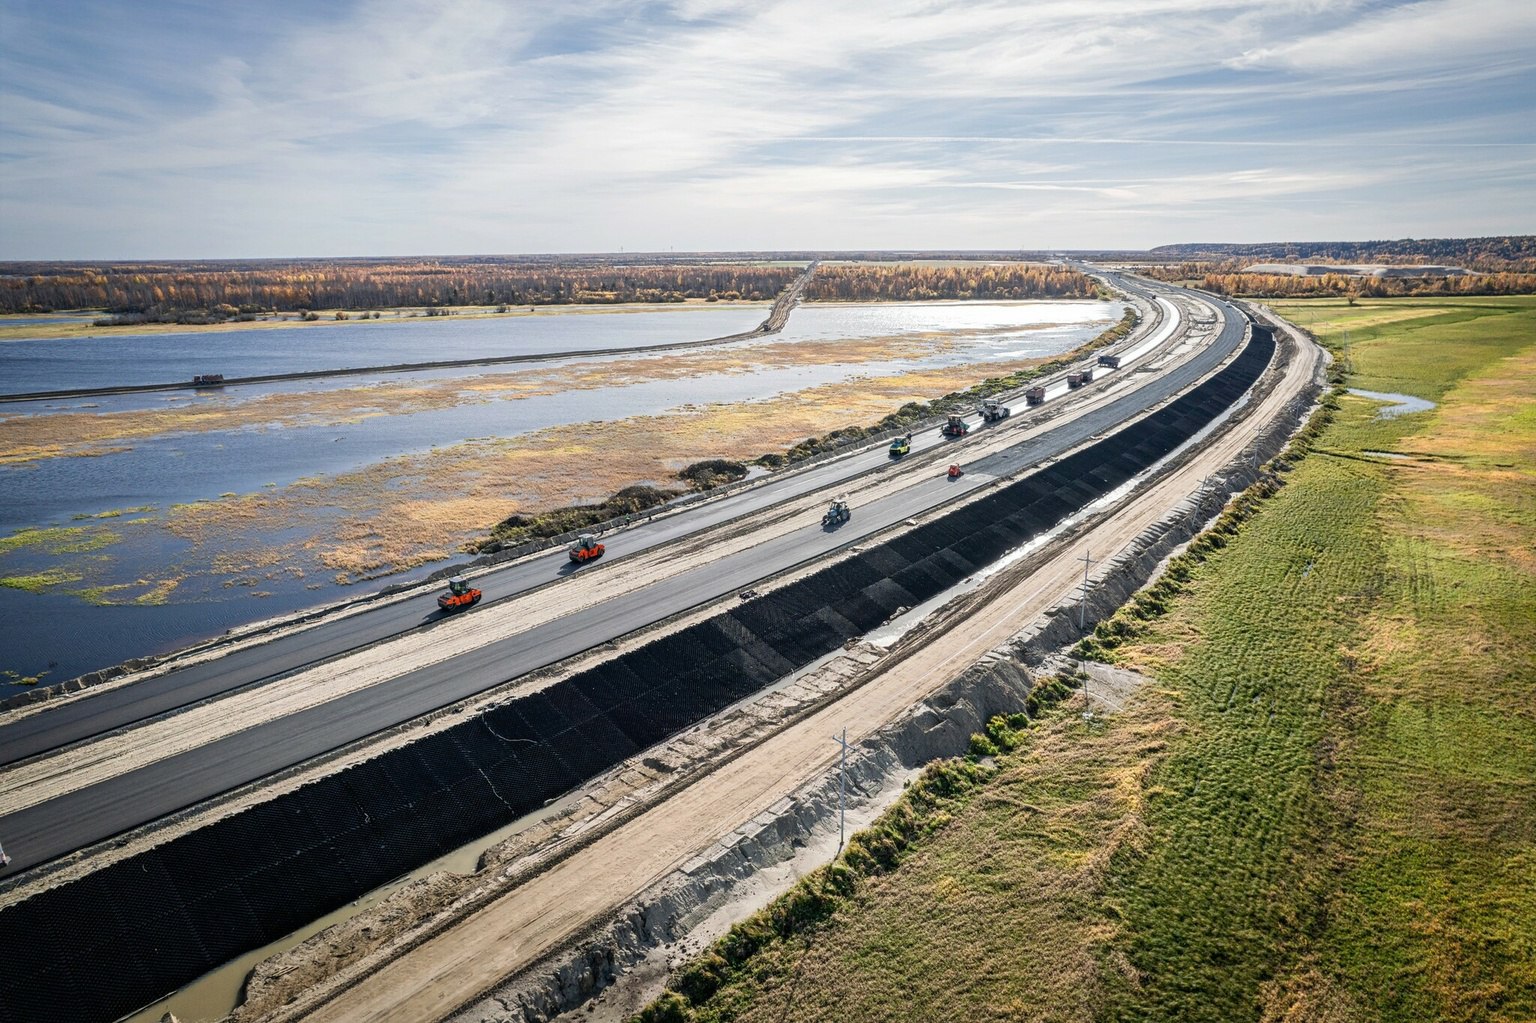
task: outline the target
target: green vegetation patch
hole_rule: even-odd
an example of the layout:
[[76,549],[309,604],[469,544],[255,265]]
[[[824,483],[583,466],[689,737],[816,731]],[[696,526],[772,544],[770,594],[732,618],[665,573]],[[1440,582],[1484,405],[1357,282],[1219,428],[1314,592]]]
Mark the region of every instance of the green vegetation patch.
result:
[[[1084,650],[1150,670],[1180,693],[1189,736],[1152,777],[1147,852],[1118,857],[1107,900],[1121,924],[1104,960],[1130,965],[1109,988],[1103,1019],[1524,1019],[1536,1014],[1536,797],[1536,560],[1524,553],[1536,549],[1536,434],[1527,423],[1536,372],[1530,303],[1483,303],[1471,313],[1460,303],[1399,324],[1349,332],[1351,357],[1369,389],[1401,390],[1443,402],[1437,411],[1380,422],[1373,403],[1344,397],[1334,421],[1274,498],[1245,514],[1242,501],[1178,568],[1185,578],[1161,582],[1100,630]],[[1339,317],[1321,336],[1339,346],[1355,311],[1318,303],[1281,313],[1315,324]],[[1408,461],[1370,460],[1367,450],[1412,451]]]
[[105,529],[81,526],[65,527],[27,528],[19,530],[7,537],[0,537],[0,555],[29,549],[55,555],[92,552],[111,545],[121,539],[117,534]]
[[[973,740],[973,758],[997,762],[930,807],[893,809],[903,841],[860,840],[854,855],[807,881],[684,973],[642,1020],[938,1019],[1304,1021],[1528,1020],[1536,1017],[1536,326],[1536,304],[1458,299],[1436,303],[1312,303],[1280,311],[1307,324],[1356,366],[1349,385],[1416,394],[1441,403],[1434,411],[1379,421],[1376,403],[1336,392],[1292,448],[1198,540],[1079,649],[1138,669],[1154,678],[1103,723],[1059,713],[1022,730],[1000,721]],[[772,925],[802,915],[816,922],[803,928]]]
[[[1197,559],[1172,610],[1129,625],[1112,656],[1149,671],[1178,694],[1179,712],[1190,732],[1149,780],[1148,841],[1145,851],[1117,856],[1105,902],[1117,906],[1122,925],[1109,953],[1131,967],[1111,980],[1104,1015],[1106,1019],[1231,1020],[1261,1018],[1270,980],[1286,972],[1325,901],[1336,824],[1321,781],[1335,765],[1327,711],[1353,664],[1344,652],[1363,640],[1362,618],[1381,593],[1383,550],[1374,519],[1389,468],[1368,461],[1313,456],[1301,461],[1282,488],[1244,522],[1222,524],[1194,545]],[[1350,422],[1372,418],[1375,406],[1349,398],[1321,442],[1335,441]]]
[[[1084,729],[1077,719],[1050,710],[1073,691],[1076,678],[1046,678],[1030,701],[1040,719],[1024,714],[994,717],[973,739],[970,757],[931,763],[873,825],[851,837],[839,861],[811,873],[766,908],[737,925],[672,980],[669,991],[636,1018],[644,1023],[722,1023],[727,1020],[913,1019],[998,1019],[993,1009],[1015,1002],[1027,987],[1011,980],[991,989],[968,971],[984,955],[1005,955],[1014,936],[1001,926],[1034,872],[1053,868],[1030,840],[1042,817],[1019,813],[1025,799],[1034,814],[1050,814],[1055,793],[1036,789],[1042,757],[1032,749]],[[1086,790],[1113,787],[1113,781],[1073,778],[1058,788],[1067,809],[1049,843],[1057,852],[1077,831],[1099,833],[1074,815],[1082,811]],[[997,855],[979,867],[967,861],[965,821],[979,820],[998,832]],[[910,887],[914,882],[935,901],[914,915]],[[1084,864],[1070,854],[1058,862],[1074,873]],[[1057,966],[1040,962],[1039,978],[1047,982]],[[930,946],[936,932],[952,936],[940,949]],[[1116,742],[1112,749],[1124,757],[1127,745]],[[956,996],[962,982],[973,990]]]
[[75,521],[109,519],[118,518],[125,515],[148,513],[154,510],[154,506],[149,505],[117,509],[112,509],[96,513],[83,513],[72,516]]
[[1512,354],[1536,336],[1536,295],[1498,298],[1464,298],[1453,300],[1410,299],[1361,301],[1352,306],[1338,299],[1276,304],[1275,311],[1297,325],[1312,331],[1348,364],[1349,386],[1375,391],[1404,393],[1435,401],[1456,381],[1489,367],[1491,360]]
[[747,466],[739,462],[723,459],[710,459],[693,463],[677,473],[678,478],[687,482],[692,489],[701,491],[745,478],[749,470]]
[[35,573],[0,577],[0,586],[32,592],[42,592],[54,587],[78,581],[81,576],[61,569],[52,569]]
[[622,489],[606,500],[595,504],[569,506],[534,515],[514,514],[494,527],[489,542],[478,545],[478,549],[496,549],[503,546],[512,546],[532,539],[553,537],[610,522],[621,517],[647,511],[679,496],[679,491],[664,490],[650,485],[634,485]]

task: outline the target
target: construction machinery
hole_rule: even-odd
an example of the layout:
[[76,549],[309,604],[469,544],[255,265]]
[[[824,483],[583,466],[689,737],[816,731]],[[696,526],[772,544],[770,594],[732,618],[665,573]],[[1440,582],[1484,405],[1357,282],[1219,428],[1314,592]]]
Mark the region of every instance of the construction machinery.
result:
[[1046,390],[1044,386],[1037,386],[1028,389],[1025,393],[1025,398],[1028,405],[1032,407],[1042,405],[1046,398]]
[[997,422],[1010,417],[1011,409],[994,398],[989,397],[984,399],[979,412],[986,423]]
[[568,549],[569,559],[576,564],[584,564],[601,556],[605,551],[605,545],[597,541],[596,534],[584,533]]
[[848,521],[851,517],[851,511],[845,499],[841,497],[834,499],[822,519],[823,528],[834,528]]
[[482,599],[482,591],[469,585],[466,579],[461,576],[456,576],[448,579],[448,592],[440,595],[437,602],[440,609],[445,612],[455,612],[465,610],[477,604]]
[[1097,357],[1097,365],[1104,366],[1110,368],[1119,368],[1121,363],[1121,356],[1112,354],[1102,354]]
[[224,383],[224,375],[219,373],[209,373],[205,374],[197,374],[192,377],[192,386],[199,388],[223,387]]
[[963,474],[963,470],[959,464],[951,464],[948,468],[947,475],[950,480],[954,480],[960,478]]
[[965,436],[969,430],[969,426],[960,415],[949,415],[946,422],[941,428],[941,434],[946,437],[955,438]]
[[1091,368],[1080,372],[1069,373],[1067,377],[1067,381],[1069,389],[1078,389],[1093,380],[1093,372]]
[[899,458],[909,453],[911,446],[911,433],[898,437],[892,440],[889,449],[889,456],[893,458]]

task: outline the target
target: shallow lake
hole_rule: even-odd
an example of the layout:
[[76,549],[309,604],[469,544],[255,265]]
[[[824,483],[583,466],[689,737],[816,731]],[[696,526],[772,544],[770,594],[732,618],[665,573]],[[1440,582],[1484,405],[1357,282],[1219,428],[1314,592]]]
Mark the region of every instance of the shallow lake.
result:
[[0,394],[184,381],[204,372],[233,377],[423,362],[646,346],[724,336],[753,329],[764,319],[767,304],[734,306],[689,306],[633,312],[566,312],[526,315],[412,317],[389,314],[378,320],[304,323],[158,334],[111,334],[62,339],[22,339],[0,342]]
[[[133,512],[103,522],[126,539],[99,550],[68,551],[69,543],[4,545],[21,530],[102,526],[87,516],[212,499],[231,493],[276,492],[300,479],[334,476],[391,458],[481,437],[509,437],[569,424],[661,414],[701,400],[724,403],[759,400],[823,384],[929,368],[1052,355],[1084,343],[1120,315],[1113,303],[941,303],[880,306],[809,306],[796,310],[782,335],[717,348],[751,367],[753,347],[791,343],[817,349],[822,361],[669,379],[643,379],[561,393],[520,395],[491,386],[559,368],[559,364],[424,371],[232,387],[212,393],[170,392],[52,403],[0,403],[0,417],[211,406],[237,407],[259,397],[401,383],[473,388],[460,404],[359,417],[135,436],[120,449],[90,457],[56,457],[0,466],[0,576],[20,581],[89,562],[88,579],[128,582],[156,576],[197,556],[193,545],[163,529],[135,529]],[[204,563],[163,606],[95,605],[57,585],[0,586],[0,670],[58,681],[135,656],[162,652],[254,620],[362,594],[382,582],[347,587],[315,574],[263,579],[258,600],[249,584],[235,585]],[[712,311],[678,311],[564,317],[591,330],[589,348],[614,346],[609,322],[672,317],[670,332],[648,325],[650,344],[731,331]],[[944,345],[908,346],[907,356],[827,362],[824,352],[835,342],[914,335],[944,337]],[[470,351],[482,341],[456,339],[458,331],[483,336],[487,321],[446,317],[418,325],[443,341],[433,353]],[[241,545],[291,543],[303,536],[242,536]],[[635,363],[635,356],[575,358],[584,364]],[[286,341],[310,329],[291,328],[263,332]],[[295,529],[329,530],[323,515]],[[358,353],[367,361],[390,361],[370,347]],[[750,329],[762,312],[737,309]],[[557,343],[580,346],[584,340],[573,333]],[[641,357],[664,362],[676,356],[657,353]],[[276,361],[265,372],[288,368]]]

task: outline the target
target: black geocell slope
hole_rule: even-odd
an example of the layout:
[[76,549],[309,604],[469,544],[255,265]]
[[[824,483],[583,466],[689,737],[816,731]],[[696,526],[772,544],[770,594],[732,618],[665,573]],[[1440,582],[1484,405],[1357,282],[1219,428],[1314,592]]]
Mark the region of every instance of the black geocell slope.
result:
[[1220,373],[1149,417],[1026,478],[858,555],[549,687],[0,911],[0,946],[13,950],[0,977],[0,1020],[112,1020],[480,835],[488,833],[880,624],[898,610],[931,598],[1164,457],[1251,387],[1272,357],[1273,336],[1256,328],[1251,343]]

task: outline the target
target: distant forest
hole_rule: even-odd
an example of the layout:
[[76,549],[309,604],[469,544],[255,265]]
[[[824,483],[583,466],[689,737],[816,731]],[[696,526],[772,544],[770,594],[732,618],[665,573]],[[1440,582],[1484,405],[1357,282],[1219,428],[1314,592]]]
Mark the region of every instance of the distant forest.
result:
[[[585,257],[565,264],[534,259],[357,260],[225,263],[11,264],[0,278],[0,312],[21,313],[69,309],[100,309],[112,314],[101,326],[153,321],[194,323],[251,318],[273,312],[313,313],[325,309],[361,311],[398,307],[425,307],[429,313],[458,306],[523,307],[558,304],[673,303],[689,300],[772,300],[800,275],[803,266],[711,262],[609,265]],[[1098,290],[1087,276],[1056,266],[1014,263],[979,263],[948,266],[899,264],[823,265],[805,297],[833,301],[1092,297]]]
[[[805,297],[825,301],[1090,297],[1097,292],[1090,279],[1047,260],[1056,252],[914,251],[896,252],[660,253],[84,263],[18,262],[0,264],[0,314],[99,308],[113,314],[111,322],[175,321],[205,322],[283,312],[419,307],[444,311],[457,306],[521,307],[577,303],[668,303],[689,300],[770,300],[781,292],[811,259],[875,261],[855,264],[823,263]],[[1360,294],[1364,296],[1528,293],[1536,291],[1536,235],[1457,239],[1166,245],[1144,252],[1074,252],[1080,258],[1151,264],[1151,272],[1168,279],[1192,280],[1226,294],[1280,296]],[[1258,262],[1449,264],[1479,271],[1482,277],[1445,279],[1370,279],[1330,275],[1312,278],[1240,274],[1243,265]]]
[[1189,282],[1201,288],[1226,296],[1268,298],[1332,297],[1382,298],[1389,297],[1507,295],[1536,293],[1536,273],[1499,272],[1450,277],[1376,277],[1329,273],[1312,276],[1239,272],[1234,264],[1191,263],[1164,267],[1146,267],[1141,271],[1149,276],[1169,281]]
[[806,289],[805,299],[849,301],[886,300],[1081,298],[1094,298],[1099,292],[1094,280],[1076,271],[1050,265],[984,263],[958,266],[839,264],[821,266]]
[[267,312],[327,309],[377,309],[393,307],[520,306],[579,303],[664,303],[690,300],[772,299],[802,271],[800,267],[751,265],[596,266],[520,265],[498,262],[417,260],[393,262],[349,261],[310,261],[264,265],[204,263],[69,265],[36,265],[0,278],[0,312],[34,312],[61,309],[103,309],[115,314],[155,318],[158,314],[199,311],[223,318]]
[[1159,246],[1147,252],[1154,260],[1213,263],[1266,261],[1272,262],[1399,264],[1425,263],[1454,265],[1486,272],[1536,272],[1536,235],[1450,239],[1404,239],[1355,242],[1286,242],[1251,244],[1182,244]]

